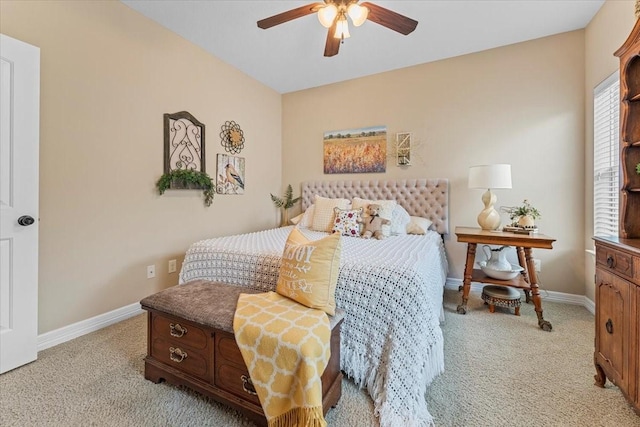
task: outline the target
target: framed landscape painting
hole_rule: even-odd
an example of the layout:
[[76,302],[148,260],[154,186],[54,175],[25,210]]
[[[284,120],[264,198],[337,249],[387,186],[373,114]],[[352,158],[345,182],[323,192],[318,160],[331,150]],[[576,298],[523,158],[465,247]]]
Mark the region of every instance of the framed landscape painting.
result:
[[363,128],[326,132],[323,139],[324,143],[324,174],[357,173],[384,173],[386,169],[386,157],[387,137],[386,126],[375,126]]

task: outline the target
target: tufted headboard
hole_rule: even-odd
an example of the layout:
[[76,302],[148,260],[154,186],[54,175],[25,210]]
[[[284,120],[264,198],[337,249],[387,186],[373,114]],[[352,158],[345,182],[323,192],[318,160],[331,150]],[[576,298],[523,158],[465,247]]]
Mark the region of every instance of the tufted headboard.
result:
[[302,211],[306,210],[314,202],[316,194],[323,197],[351,199],[357,197],[373,200],[396,200],[398,204],[405,208],[410,215],[428,218],[433,222],[433,228],[440,234],[448,234],[448,191],[449,183],[447,179],[407,179],[403,180],[339,181],[310,181],[302,183]]

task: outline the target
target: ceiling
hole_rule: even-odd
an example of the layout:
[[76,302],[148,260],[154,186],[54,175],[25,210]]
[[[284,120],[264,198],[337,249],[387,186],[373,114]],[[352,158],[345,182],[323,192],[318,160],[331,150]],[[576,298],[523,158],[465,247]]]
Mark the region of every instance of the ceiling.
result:
[[328,58],[323,56],[327,31],[313,14],[264,30],[257,27],[256,21],[314,1],[287,1],[120,0],[125,4],[169,29],[280,93],[286,93],[488,49],[574,30],[584,28],[603,4],[604,0],[471,0],[376,1],[372,2],[419,21],[417,29],[406,37],[370,21],[357,28],[350,25],[351,37],[342,44],[338,55]]

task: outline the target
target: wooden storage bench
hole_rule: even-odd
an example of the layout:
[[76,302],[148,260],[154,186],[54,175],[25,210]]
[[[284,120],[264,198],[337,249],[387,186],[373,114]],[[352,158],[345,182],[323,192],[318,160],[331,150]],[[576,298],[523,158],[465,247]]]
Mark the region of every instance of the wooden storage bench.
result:
[[[236,344],[233,331],[233,319],[239,293],[261,293],[256,290],[209,281],[195,281],[182,285],[175,286],[145,298],[141,302],[142,308],[148,311],[148,348],[145,360],[145,378],[156,383],[165,380],[172,384],[185,386],[239,410],[259,426],[266,426],[267,422],[239,349]],[[344,313],[339,309],[335,316],[329,316],[331,329],[331,358],[322,376],[323,402],[324,413],[337,404],[341,396],[341,381],[343,376],[340,370],[340,327]]]

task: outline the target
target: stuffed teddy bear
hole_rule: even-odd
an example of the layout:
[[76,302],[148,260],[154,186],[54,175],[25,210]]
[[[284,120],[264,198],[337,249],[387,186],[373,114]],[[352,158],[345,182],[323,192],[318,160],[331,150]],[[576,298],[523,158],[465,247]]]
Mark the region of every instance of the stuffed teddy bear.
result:
[[390,224],[390,220],[379,217],[379,213],[382,208],[379,204],[370,204],[367,208],[368,216],[365,217],[358,220],[359,223],[363,224],[362,235],[363,238],[368,239],[372,237],[379,240],[384,239],[385,237],[382,232],[382,225]]

